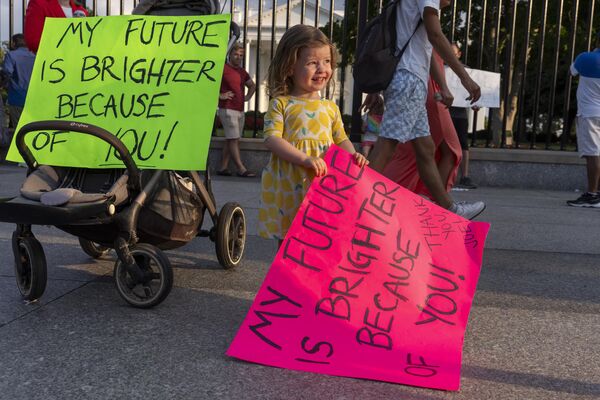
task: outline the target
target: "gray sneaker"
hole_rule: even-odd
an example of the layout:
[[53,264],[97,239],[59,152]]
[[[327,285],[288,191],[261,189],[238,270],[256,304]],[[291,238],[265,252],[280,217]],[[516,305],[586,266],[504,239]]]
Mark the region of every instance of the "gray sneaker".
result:
[[478,216],[482,212],[483,212],[486,206],[484,202],[480,201],[475,202],[455,202],[448,210],[466,219],[470,220]]

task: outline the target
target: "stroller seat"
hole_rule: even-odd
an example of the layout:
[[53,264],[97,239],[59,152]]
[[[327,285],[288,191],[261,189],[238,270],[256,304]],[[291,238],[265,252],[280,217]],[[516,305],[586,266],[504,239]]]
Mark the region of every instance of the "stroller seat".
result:
[[0,216],[3,221],[20,224],[61,225],[67,225],[73,223],[84,223],[88,220],[95,220],[113,215],[115,208],[127,199],[127,185],[128,175],[121,170],[93,170],[78,168],[64,168],[42,165],[27,177],[20,190],[20,196],[10,198],[0,199]]

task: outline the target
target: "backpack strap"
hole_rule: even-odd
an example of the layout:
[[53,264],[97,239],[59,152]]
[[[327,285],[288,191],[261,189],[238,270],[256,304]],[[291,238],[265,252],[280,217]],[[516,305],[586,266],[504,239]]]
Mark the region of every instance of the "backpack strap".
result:
[[423,21],[422,18],[420,18],[413,32],[405,44],[399,52],[397,48],[397,52],[395,55],[397,56],[404,53],[410,41],[420,26]]

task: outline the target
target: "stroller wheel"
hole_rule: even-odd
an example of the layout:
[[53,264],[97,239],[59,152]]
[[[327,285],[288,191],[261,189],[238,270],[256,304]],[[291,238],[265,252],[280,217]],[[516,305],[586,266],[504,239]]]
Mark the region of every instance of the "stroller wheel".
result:
[[47,281],[47,268],[45,255],[42,247],[39,241],[33,236],[18,237],[16,233],[13,233],[12,241],[15,260],[15,274],[18,288],[23,298],[30,301],[35,300],[41,297],[45,290]]
[[122,298],[132,306],[140,308],[150,308],[160,303],[167,297],[171,290],[173,282],[173,271],[169,260],[162,251],[154,246],[147,244],[138,244],[129,249],[137,267],[135,271],[128,269],[124,262],[119,259],[115,262],[114,277],[117,290]]
[[101,258],[109,252],[110,248],[101,245],[91,241],[84,239],[80,237],[79,242],[82,249],[86,254],[95,259]]
[[236,203],[229,202],[224,205],[219,214],[216,232],[216,251],[219,262],[223,268],[228,269],[236,267],[241,261],[245,247],[246,235],[246,227],[245,214],[241,206]]

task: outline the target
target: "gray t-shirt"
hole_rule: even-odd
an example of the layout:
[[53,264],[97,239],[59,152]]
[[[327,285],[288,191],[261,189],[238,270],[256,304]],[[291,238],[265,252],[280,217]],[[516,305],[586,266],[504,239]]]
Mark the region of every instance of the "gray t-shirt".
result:
[[[421,24],[410,41],[399,63],[398,68],[407,70],[420,78],[427,87],[429,70],[432,52],[432,46],[428,39],[426,30],[424,24]],[[397,45],[400,50],[403,47],[412,35],[419,21],[423,16],[425,7],[431,7],[439,11],[439,0],[403,0],[397,10],[397,21],[396,25],[397,37]]]

